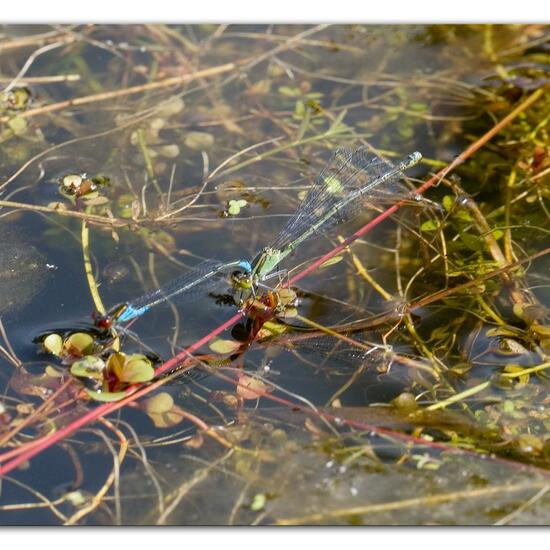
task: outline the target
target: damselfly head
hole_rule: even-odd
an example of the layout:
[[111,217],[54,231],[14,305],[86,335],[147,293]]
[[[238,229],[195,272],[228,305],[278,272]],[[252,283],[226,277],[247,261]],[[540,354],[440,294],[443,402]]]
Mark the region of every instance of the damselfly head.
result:
[[416,151],[409,155],[409,157],[411,165],[417,164],[422,159],[422,155],[420,152]]
[[242,290],[247,290],[252,288],[253,284],[252,279],[249,272],[244,271],[240,270],[235,270],[231,275],[231,280],[235,288]]

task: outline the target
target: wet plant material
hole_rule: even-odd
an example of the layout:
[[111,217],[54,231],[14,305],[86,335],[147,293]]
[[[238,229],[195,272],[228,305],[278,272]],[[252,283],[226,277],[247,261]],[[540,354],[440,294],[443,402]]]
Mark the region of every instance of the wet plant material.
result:
[[[0,521],[5,524],[550,524],[548,468],[550,463],[548,236],[550,185],[548,29],[545,25],[380,26],[88,25],[23,30],[7,26],[0,41],[0,236],[1,375],[6,388],[0,403]],[[363,196],[370,183],[385,176],[398,193],[389,197],[382,185]]]

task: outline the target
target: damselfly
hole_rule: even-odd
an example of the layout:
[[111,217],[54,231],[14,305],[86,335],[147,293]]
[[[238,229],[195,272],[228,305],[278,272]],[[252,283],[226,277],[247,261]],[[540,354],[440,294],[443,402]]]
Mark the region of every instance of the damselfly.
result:
[[255,289],[258,284],[272,276],[278,265],[302,243],[316,234],[322,234],[339,224],[349,221],[365,208],[380,206],[386,200],[403,198],[410,195],[399,181],[404,171],[417,164],[423,156],[418,152],[412,153],[395,166],[362,147],[353,151],[342,148],[336,150],[327,166],[319,175],[294,214],[271,245],[262,249],[252,261],[240,260],[230,262],[206,261],[187,273],[169,282],[160,288],[126,304],[118,314],[117,322],[127,322],[142,315],[156,305],[170,300],[187,301],[199,296],[217,285],[221,279],[229,279],[234,287],[246,291]]

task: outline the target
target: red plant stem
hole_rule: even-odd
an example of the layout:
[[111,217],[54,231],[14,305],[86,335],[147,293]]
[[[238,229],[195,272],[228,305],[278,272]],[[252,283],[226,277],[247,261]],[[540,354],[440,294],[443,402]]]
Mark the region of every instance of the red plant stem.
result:
[[[43,437],[30,449],[26,449],[14,459],[0,467],[0,476],[5,475],[21,464],[68,436],[87,424],[103,416],[119,409],[156,388],[155,383],[135,391],[129,390],[129,395],[120,401],[101,405],[53,434]],[[416,193],[421,194],[442,179],[448,173],[478,150],[516,117],[538,99],[546,91],[544,87],[537,90],[491,129],[454,159],[449,166],[441,170],[417,189]],[[300,280],[355,241],[398,210],[406,201],[401,201],[382,213],[364,226],[336,247],[289,280],[290,285]],[[157,374],[161,374],[173,369],[183,362],[191,354],[228,328],[241,318],[241,313],[237,313],[221,325],[187,348],[166,362],[156,370]]]

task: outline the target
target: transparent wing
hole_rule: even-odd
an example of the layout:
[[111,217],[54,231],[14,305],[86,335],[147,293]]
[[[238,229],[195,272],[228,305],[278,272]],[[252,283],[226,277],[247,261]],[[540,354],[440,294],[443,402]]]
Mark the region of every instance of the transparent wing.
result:
[[118,322],[126,322],[140,316],[153,307],[170,300],[174,302],[191,301],[205,294],[225,281],[236,268],[234,263],[230,264],[212,260],[208,260],[199,264],[191,270],[160,287],[128,303],[126,308],[118,318]]
[[[328,164],[317,177],[313,185],[299,206],[295,214],[282,230],[276,240],[272,243],[271,248],[282,249],[325,217],[325,221],[316,229],[316,233],[322,233],[351,219],[364,209],[382,205],[411,196],[411,192],[399,181],[403,172],[389,162],[362,148],[353,151],[341,148],[336,150]],[[358,195],[343,206],[341,205],[351,195]],[[383,178],[394,170],[391,176]]]

